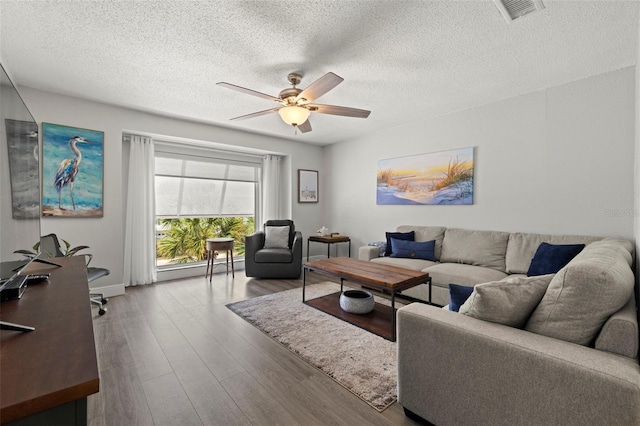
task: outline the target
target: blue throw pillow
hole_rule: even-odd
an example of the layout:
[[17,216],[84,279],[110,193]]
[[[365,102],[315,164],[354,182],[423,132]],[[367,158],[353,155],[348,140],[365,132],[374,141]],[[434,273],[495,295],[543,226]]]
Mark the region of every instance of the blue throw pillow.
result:
[[420,242],[401,240],[395,238],[391,238],[392,253],[391,253],[390,257],[423,259],[427,260],[436,261],[435,256],[435,240],[424,242]]
[[459,285],[451,283],[449,285],[449,297],[450,295],[449,310],[451,311],[458,312],[460,308],[473,292],[473,287]]
[[391,243],[390,239],[393,238],[401,240],[415,241],[415,231],[411,231],[406,233],[398,232],[386,232],[386,240],[387,244],[384,256],[390,256],[392,251]]
[[578,254],[582,251],[586,245],[582,244],[554,245],[543,242],[538,248],[532,260],[526,276],[534,276],[550,274],[555,274],[567,264]]

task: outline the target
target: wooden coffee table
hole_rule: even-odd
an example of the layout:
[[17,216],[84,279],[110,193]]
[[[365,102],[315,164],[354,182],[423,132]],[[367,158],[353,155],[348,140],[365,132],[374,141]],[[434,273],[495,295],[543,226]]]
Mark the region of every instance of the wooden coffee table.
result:
[[[306,263],[303,268],[302,302],[324,312],[392,341],[396,341],[396,319],[395,298],[397,293],[420,284],[429,284],[429,297],[431,301],[431,279],[428,274],[424,272],[344,257],[336,257]],[[364,315],[353,314],[342,311],[339,305],[339,299],[345,280],[357,283],[377,290],[389,292],[391,296],[391,307],[376,302],[372,312]],[[339,292],[306,301],[305,299],[306,271],[312,271],[339,278],[341,287]]]

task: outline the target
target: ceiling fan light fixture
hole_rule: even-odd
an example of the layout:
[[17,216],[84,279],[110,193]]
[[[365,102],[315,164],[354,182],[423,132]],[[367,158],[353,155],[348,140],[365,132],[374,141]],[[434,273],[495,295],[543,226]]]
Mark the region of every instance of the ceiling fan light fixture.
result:
[[279,109],[278,112],[284,122],[288,124],[293,126],[297,126],[302,124],[307,121],[311,111],[306,108],[301,107],[297,106],[286,106]]

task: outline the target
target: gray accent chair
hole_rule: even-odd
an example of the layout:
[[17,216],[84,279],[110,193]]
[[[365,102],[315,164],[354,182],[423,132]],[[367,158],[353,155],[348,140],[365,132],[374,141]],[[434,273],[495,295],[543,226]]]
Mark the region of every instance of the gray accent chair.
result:
[[245,272],[247,277],[272,278],[299,278],[301,274],[302,264],[302,236],[300,232],[295,230],[295,226],[292,220],[270,220],[265,223],[265,226],[289,226],[289,248],[264,248],[265,240],[265,231],[259,231],[245,237]]

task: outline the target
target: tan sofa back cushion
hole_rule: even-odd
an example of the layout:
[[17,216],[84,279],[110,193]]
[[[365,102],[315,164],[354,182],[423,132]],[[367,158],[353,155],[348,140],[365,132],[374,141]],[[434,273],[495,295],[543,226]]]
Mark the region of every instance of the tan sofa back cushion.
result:
[[505,232],[472,230],[450,228],[445,231],[440,262],[460,263],[486,267],[505,272],[505,256],[510,233]]
[[540,244],[544,242],[551,244],[587,244],[602,239],[601,237],[585,236],[559,235],[538,234],[530,233],[511,233],[509,237],[505,259],[506,265],[506,272],[510,274],[526,274],[533,258]]
[[594,340],[609,317],[621,309],[632,296],[634,287],[634,276],[629,264],[632,248],[630,241],[605,239],[590,244],[568,264],[555,275],[540,303],[531,316],[525,327],[528,331],[582,345],[590,345]]
[[444,238],[446,227],[436,226],[422,226],[402,225],[397,227],[397,232],[406,232],[415,231],[415,241],[420,242],[424,242],[434,240],[436,241],[435,248],[435,257],[439,260],[441,256],[443,240]]

